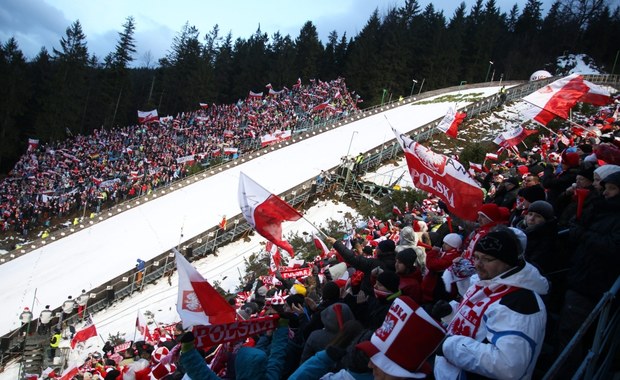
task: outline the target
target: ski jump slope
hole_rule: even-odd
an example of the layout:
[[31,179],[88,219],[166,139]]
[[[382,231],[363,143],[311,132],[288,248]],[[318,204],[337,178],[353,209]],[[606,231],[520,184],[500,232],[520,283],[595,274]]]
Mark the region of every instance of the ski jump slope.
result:
[[[346,154],[356,155],[360,152],[365,152],[394,138],[390,124],[401,132],[408,133],[425,124],[444,116],[451,103],[437,103],[421,105],[407,103],[299,141],[267,154],[243,156],[246,160],[216,174],[155,198],[75,233],[46,245],[0,266],[0,303],[4,311],[0,316],[0,336],[20,327],[19,316],[25,306],[32,307],[35,318],[47,303],[56,309],[69,295],[76,296],[84,289],[90,290],[134,268],[138,257],[147,261],[172,248],[192,237],[219,223],[224,215],[231,217],[240,213],[237,196],[239,173],[243,172],[274,194],[279,194],[307,180],[315,177],[323,170],[337,166]],[[483,93],[488,96],[498,92],[499,86],[462,90],[460,94]],[[464,107],[469,103],[460,103],[458,107]]]

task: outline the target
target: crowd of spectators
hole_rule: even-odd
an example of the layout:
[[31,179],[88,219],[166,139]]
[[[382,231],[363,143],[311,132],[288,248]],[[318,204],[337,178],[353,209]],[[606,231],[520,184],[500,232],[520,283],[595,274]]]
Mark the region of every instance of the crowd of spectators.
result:
[[192,164],[203,164],[243,154],[250,150],[259,148],[261,139],[264,135],[287,131],[294,132],[308,128],[311,124],[350,114],[357,110],[358,96],[348,92],[344,79],[340,78],[329,82],[311,79],[308,85],[302,85],[300,80],[289,89],[275,90],[268,84],[264,95],[251,92],[246,99],[227,105],[202,105],[198,110],[181,113],[174,117],[165,117],[155,122],[104,130],[96,130],[90,135],[69,136],[66,140],[42,143],[29,149],[0,183],[0,233],[14,232],[27,239],[32,230],[54,228],[53,223],[65,222],[71,216],[82,216],[133,197],[148,193],[161,186],[186,176]]
[[[541,375],[564,348],[604,293],[620,275],[620,169],[615,135],[619,130],[614,124],[611,143],[600,144],[598,139],[571,135],[567,145],[561,135],[541,138],[529,151],[512,153],[505,161],[489,163],[476,175],[485,192],[485,202],[478,210],[476,223],[453,217],[437,197],[430,196],[410,209],[408,203],[381,220],[374,217],[361,221],[342,238],[326,237],[329,253],[318,257],[312,262],[296,263],[297,269],[312,269],[296,277],[285,276],[279,271],[250,281],[231,303],[241,321],[278,313],[280,318],[277,329],[218,347],[196,349],[194,334],[177,325],[174,333],[157,325],[148,338],[119,348],[119,353],[110,348],[90,355],[80,368],[77,378],[134,379],[145,373],[160,379],[181,379],[186,373],[190,378],[389,379],[432,377],[450,379],[474,376],[493,378],[529,378]],[[570,375],[583,356],[579,345],[561,374]]]

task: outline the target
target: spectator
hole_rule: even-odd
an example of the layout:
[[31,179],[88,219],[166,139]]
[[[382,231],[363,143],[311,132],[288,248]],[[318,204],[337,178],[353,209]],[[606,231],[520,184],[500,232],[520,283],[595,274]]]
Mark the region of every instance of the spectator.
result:
[[503,227],[488,233],[476,243],[474,257],[476,270],[480,281],[471,286],[465,295],[448,327],[448,335],[438,350],[435,362],[434,374],[437,379],[451,379],[479,375],[492,378],[531,378],[543,342],[546,320],[546,310],[540,296],[548,292],[548,283],[535,267],[519,259],[520,244],[512,231]]
[[49,333],[49,325],[50,325],[53,314],[53,313],[50,309],[50,305],[46,305],[44,309],[40,313],[39,319],[38,334],[41,335],[45,335]]
[[62,338],[61,332],[59,328],[55,328],[54,330],[54,334],[52,336],[50,340],[49,349],[49,358],[51,361],[55,357],[56,349],[58,348]]
[[[525,260],[538,268],[541,274],[546,275],[556,268],[563,267],[557,262],[556,251],[556,244],[558,231],[557,226],[557,220],[554,215],[552,205],[543,200],[538,200],[529,205],[526,216],[523,221],[518,227],[525,232],[527,239],[527,244],[524,255]],[[561,261],[568,262],[567,257]]]

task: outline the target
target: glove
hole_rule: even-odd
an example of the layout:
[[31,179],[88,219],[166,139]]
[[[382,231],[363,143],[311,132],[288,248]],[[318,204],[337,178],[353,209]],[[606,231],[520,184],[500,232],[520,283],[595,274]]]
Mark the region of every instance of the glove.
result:
[[330,359],[331,359],[335,362],[336,362],[343,358],[346,354],[346,349],[340,347],[334,346],[328,346],[326,349],[326,353]]
[[446,301],[444,300],[438,300],[433,306],[430,313],[429,313],[433,318],[437,320],[441,320],[442,318],[451,314],[452,312],[452,308],[450,304]]

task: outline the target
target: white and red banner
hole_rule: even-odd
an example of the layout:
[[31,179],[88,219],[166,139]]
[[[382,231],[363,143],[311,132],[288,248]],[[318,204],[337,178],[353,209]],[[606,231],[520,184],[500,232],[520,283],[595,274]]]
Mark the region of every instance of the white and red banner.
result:
[[33,139],[29,138],[28,141],[28,149],[26,150],[31,151],[36,150],[39,144],[39,140],[37,139]]
[[333,110],[336,108],[329,104],[330,100],[328,100],[324,102],[314,107],[313,106],[312,112],[321,111],[319,110],[329,109]]
[[151,122],[159,121],[157,110],[158,109],[153,109],[155,110],[147,111],[137,111],[138,113],[138,122],[139,124],[143,124]]
[[492,153],[486,153],[485,158],[485,160],[490,160],[497,161],[498,159],[498,154]]
[[249,98],[262,98],[263,94],[263,92],[256,93],[251,91],[250,90],[248,97]]
[[187,163],[191,163],[195,161],[195,155],[187,155],[189,156],[178,157],[176,160],[176,162],[180,164]]
[[457,161],[442,154],[438,154],[416,142],[412,141],[409,137],[392,128],[397,140],[404,152],[411,177],[415,186],[420,189],[435,195],[441,199],[447,206],[450,212],[459,217],[466,220],[477,220],[477,211],[483,203],[483,191],[469,175],[464,167]]
[[238,198],[240,207],[243,214],[248,223],[262,236],[287,252],[294,258],[294,252],[292,246],[282,238],[282,221],[295,221],[303,217],[298,211],[277,196],[271,193],[257,183],[241,172],[238,190]]
[[205,109],[206,109],[210,106],[206,103],[204,103],[200,102],[199,104],[200,108]]
[[227,302],[177,250],[174,250],[179,279],[178,284],[178,288],[177,311],[181,319],[184,328],[188,328],[192,326],[228,323],[234,322],[236,317],[235,309]]
[[238,153],[238,148],[234,147],[224,147],[223,149],[223,153],[227,155],[232,155]]
[[[70,380],[77,376],[79,372],[79,368],[75,366],[73,366],[68,368],[62,373],[60,378],[58,379],[61,380]],[[53,377],[49,377],[50,379]]]
[[590,82],[584,80],[580,74],[572,74],[553,82],[531,94],[523,98],[530,106],[523,107],[520,111],[525,121],[532,119],[544,125],[556,117],[567,119],[571,108],[578,102],[584,102],[599,105],[610,104],[613,100],[607,90]]
[[241,341],[251,336],[259,335],[267,331],[276,329],[278,326],[279,315],[270,315],[270,316],[255,318],[248,320],[235,322],[231,323],[196,327],[193,329],[193,333],[196,338],[196,348],[211,347],[220,344],[230,342]]
[[462,112],[458,112],[454,107],[450,107],[444,117],[437,126],[437,130],[438,129],[445,133],[449,136],[453,138],[457,138],[458,127],[463,121],[467,114]]
[[137,313],[136,324],[136,328],[139,332],[144,338],[144,339],[148,341],[152,340],[152,337],[147,324],[146,320],[140,310],[139,309]]
[[266,134],[261,137],[261,147],[264,147],[273,144],[282,142],[291,139],[292,135],[291,130],[279,131],[281,130],[277,130],[272,134]]
[[300,278],[307,277],[312,275],[312,269],[311,267],[301,268],[290,268],[286,267],[288,268],[281,268],[280,275],[281,273],[282,278],[286,279],[293,278]]
[[77,344],[85,342],[91,338],[98,336],[96,328],[90,317],[89,317],[86,324],[85,328],[75,333],[73,338],[70,343],[71,348],[74,349]]
[[482,165],[477,163],[469,162],[470,169],[471,169],[475,172],[480,173],[484,172],[484,169]]
[[324,258],[329,254],[330,250],[324,242],[320,237],[313,233],[312,236],[315,247],[321,251],[321,255],[320,253],[321,258]]
[[534,134],[538,132],[537,130],[526,129],[521,126],[516,127],[511,130],[503,132],[494,139],[493,142],[503,148],[508,148],[516,146],[523,141],[524,141],[527,136]]

